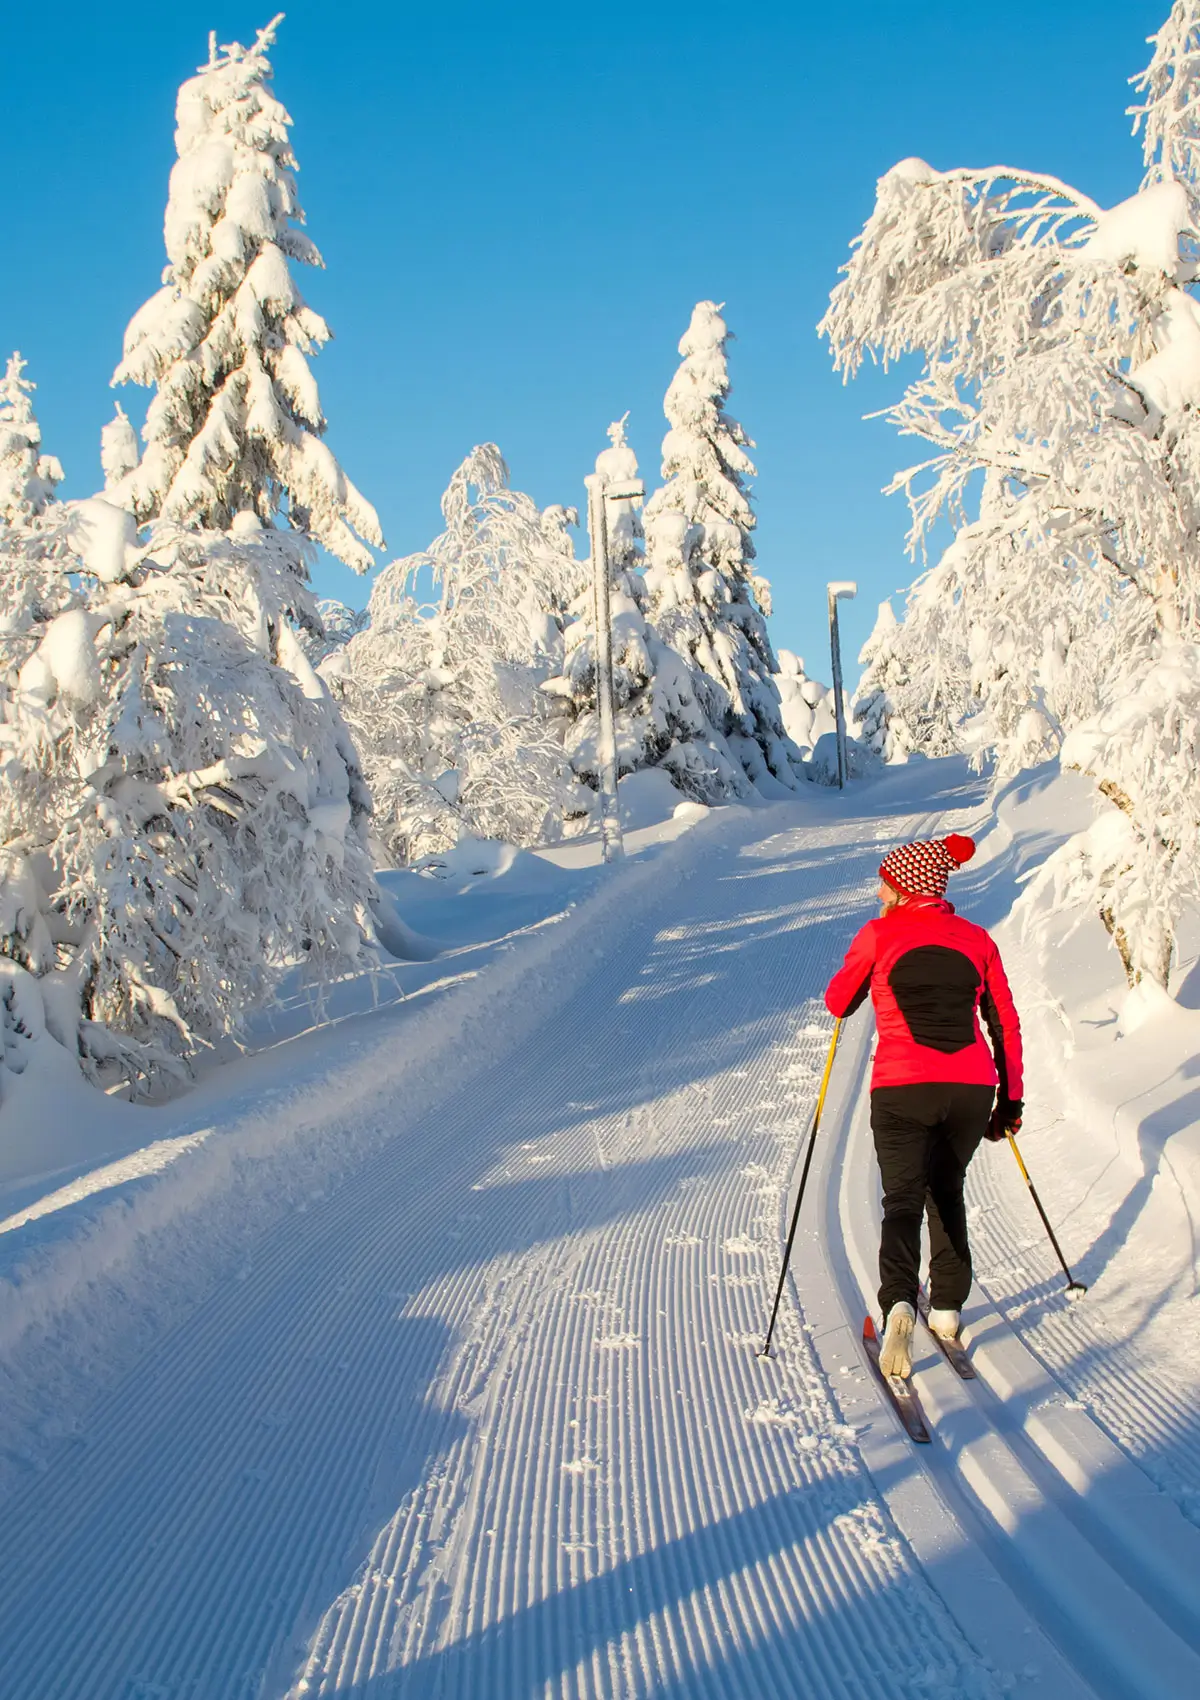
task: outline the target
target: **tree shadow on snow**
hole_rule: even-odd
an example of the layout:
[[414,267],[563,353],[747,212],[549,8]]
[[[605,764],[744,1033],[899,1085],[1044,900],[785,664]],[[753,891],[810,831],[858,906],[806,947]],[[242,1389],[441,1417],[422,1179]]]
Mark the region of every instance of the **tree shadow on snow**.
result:
[[[921,1582],[892,1568],[890,1585],[863,1572],[831,1574],[819,1556],[830,1522],[854,1510],[853,1496],[814,1514],[803,1507],[804,1497],[828,1495],[829,1484],[813,1484],[762,1502],[616,1563],[610,1569],[515,1610],[512,1614],[371,1680],[334,1682],[328,1694],[361,1700],[519,1700],[552,1692],[600,1696],[647,1694],[705,1700],[757,1695],[826,1700],[834,1694],[898,1697],[909,1685],[894,1669],[895,1648],[922,1645],[922,1673],[952,1679],[974,1658]],[[928,1578],[937,1587],[937,1566]]]

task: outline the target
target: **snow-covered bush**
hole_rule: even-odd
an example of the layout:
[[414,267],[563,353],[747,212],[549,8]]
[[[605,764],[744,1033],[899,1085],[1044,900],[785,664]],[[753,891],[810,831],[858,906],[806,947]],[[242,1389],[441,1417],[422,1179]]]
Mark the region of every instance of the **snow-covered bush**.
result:
[[648,619],[658,636],[685,661],[693,675],[691,693],[708,723],[704,732],[679,745],[678,765],[692,775],[688,789],[705,800],[747,794],[751,782],[768,795],[794,791],[801,763],[799,752],[784,731],[778,691],[772,679],[777,667],[763,617],[770,612],[769,583],[753,571],[754,548],[750,535],[756,523],[747,486],[756,470],[746,450],[754,445],[724,407],[730,388],[726,352],[728,330],[715,302],[699,302],[678,348],[683,361],[666,393],[664,408],[670,427],[662,444],[662,484],[646,505]]
[[778,651],[778,671],[774,679],[780,698],[784,729],[807,761],[818,739],[836,729],[836,712],[832,688],[806,675],[804,660],[785,648]]
[[324,665],[357,740],[375,803],[375,832],[390,858],[400,864],[450,847],[463,832],[529,845],[552,831],[564,812],[586,808],[567,769],[561,734],[539,685],[562,670],[565,613],[583,578],[565,529],[576,517],[558,506],[541,511],[528,496],[510,488],[508,470],[495,444],[479,445],[455,472],[441,501],[446,530],[426,549],[385,567],[373,589],[365,628]]
[[[1095,901],[1118,948],[1131,981],[1145,974],[1166,987],[1171,967],[1175,911],[1185,902],[1200,906],[1200,813],[1186,801],[1194,796],[1200,764],[1200,646],[1190,642],[1163,643],[1151,659],[1133,665],[1115,683],[1106,708],[1065,737],[1062,762],[1096,777],[1108,802],[1089,831],[1068,843],[1055,857],[1050,873],[1062,901]],[[1172,909],[1163,901],[1170,893]]]
[[[102,1082],[119,1075],[143,1091],[186,1077],[191,1056],[233,1033],[296,964],[318,984],[359,963],[377,900],[364,833],[370,802],[344,728],[285,620],[271,618],[294,581],[298,539],[267,529],[246,513],[232,532],[202,533],[158,522],[148,544],[137,544],[131,516],[97,499],[70,510],[79,553],[63,567],[88,588],[83,601],[48,622],[6,705],[4,754],[20,775],[2,819],[9,889],[18,893],[13,921],[28,934],[16,957],[38,980],[50,1030]],[[117,563],[106,515],[127,535]],[[29,924],[38,883],[38,923]]]
[[[940,172],[919,160],[905,160],[880,179],[877,202],[822,323],[840,370],[850,377],[868,354],[887,362],[917,352],[924,366],[890,414],[895,424],[929,445],[930,457],[896,476],[892,488],[908,494],[915,549],[941,517],[956,526],[955,542],[910,593],[905,620],[882,664],[898,671],[900,717],[925,748],[961,741],[980,759],[994,757],[998,779],[1061,750],[1065,760],[1086,746],[1085,763],[1107,794],[1124,796],[1128,864],[1099,872],[1097,899],[1126,948],[1131,975],[1163,976],[1171,930],[1192,877],[1172,847],[1191,842],[1198,811],[1194,784],[1169,795],[1128,784],[1120,744],[1151,748],[1164,774],[1178,759],[1183,725],[1154,690],[1129,688],[1200,635],[1200,411],[1200,309],[1194,285],[1200,242],[1200,0],[1176,0],[1138,85],[1146,174],[1140,192],[1109,211],[1054,177],[1003,167]],[[1120,740],[1104,732],[1119,717]]]

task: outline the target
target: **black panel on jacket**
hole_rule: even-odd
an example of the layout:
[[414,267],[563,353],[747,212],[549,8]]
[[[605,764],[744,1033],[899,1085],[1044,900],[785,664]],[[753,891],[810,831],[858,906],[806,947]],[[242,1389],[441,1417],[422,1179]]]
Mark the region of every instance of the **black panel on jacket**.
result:
[[887,980],[915,1043],[948,1054],[968,1048],[975,1040],[974,1004],[981,977],[979,969],[965,954],[945,946],[929,945],[908,950],[894,965]]
[[980,1012],[987,1027],[998,1075],[998,1098],[1009,1099],[1008,1080],[1007,1055],[1004,1044],[1003,1030],[991,991],[986,989],[980,1001]]

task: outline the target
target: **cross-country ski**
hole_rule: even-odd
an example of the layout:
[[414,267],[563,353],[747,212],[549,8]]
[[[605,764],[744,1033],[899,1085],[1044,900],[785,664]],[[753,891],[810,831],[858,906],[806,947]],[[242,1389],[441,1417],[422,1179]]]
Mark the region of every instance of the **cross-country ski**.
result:
[[1200,0],[1060,0],[1054,7],[674,8],[307,7],[291,14],[65,5],[6,19],[0,478],[0,1700],[1197,1700],[1200,1672]]
[[880,1342],[873,1318],[869,1315],[864,1319],[862,1334],[864,1350],[879,1381],[910,1438],[916,1443],[928,1444],[931,1438],[919,1400],[907,1376],[885,1373],[880,1363]]
[[930,1306],[927,1292],[922,1287],[918,1298],[919,1313],[930,1335],[957,1374],[964,1380],[976,1379],[976,1373],[968,1352],[957,1334],[948,1334],[944,1330],[930,1326]]

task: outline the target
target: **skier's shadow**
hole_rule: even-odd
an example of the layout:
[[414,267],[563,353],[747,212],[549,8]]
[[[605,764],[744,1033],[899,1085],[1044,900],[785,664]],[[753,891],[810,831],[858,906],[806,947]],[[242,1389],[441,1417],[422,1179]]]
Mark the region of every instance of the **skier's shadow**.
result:
[[[1137,1124],[1136,1134],[1141,1174],[1113,1214],[1109,1222],[1080,1261],[1082,1276],[1090,1286],[1098,1281],[1128,1242],[1158,1180],[1169,1177],[1169,1162],[1163,1148],[1172,1137],[1200,1121],[1200,1088],[1196,1088],[1148,1113]],[[1164,1307],[1184,1296],[1194,1297],[1198,1288],[1194,1274],[1190,1293],[1181,1295],[1178,1282],[1161,1289],[1145,1308],[1143,1323],[1148,1322]],[[1197,1264],[1197,1224],[1193,1218],[1185,1191],[1179,1189],[1189,1224],[1192,1246],[1191,1265],[1194,1272]]]

